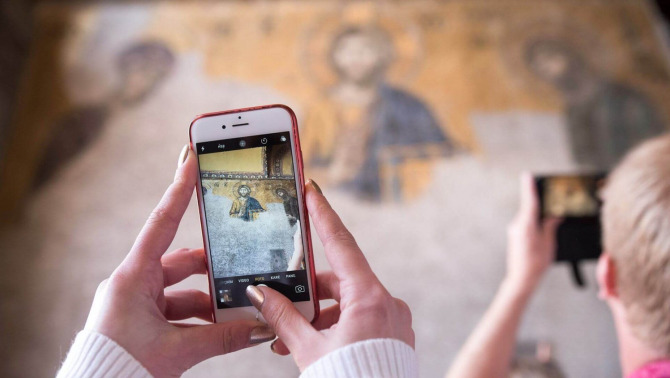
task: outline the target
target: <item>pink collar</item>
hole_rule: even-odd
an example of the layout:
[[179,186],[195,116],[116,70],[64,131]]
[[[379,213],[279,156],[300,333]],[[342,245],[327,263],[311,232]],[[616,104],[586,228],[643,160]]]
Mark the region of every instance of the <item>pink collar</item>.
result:
[[670,360],[661,360],[653,362],[647,364],[630,374],[627,378],[670,378]]

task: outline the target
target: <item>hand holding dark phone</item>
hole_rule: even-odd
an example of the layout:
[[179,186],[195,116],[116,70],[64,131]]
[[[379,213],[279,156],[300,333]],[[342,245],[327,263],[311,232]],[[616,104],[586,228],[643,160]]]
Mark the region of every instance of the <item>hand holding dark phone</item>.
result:
[[563,220],[557,230],[556,241],[557,239],[556,262],[567,262],[572,266],[574,280],[578,286],[583,287],[584,281],[579,268],[579,262],[585,260],[597,260],[602,250],[600,217],[601,203],[598,194],[598,190],[602,185],[606,176],[603,172],[595,174],[542,176],[536,176],[535,181],[541,207],[540,218],[559,217]]

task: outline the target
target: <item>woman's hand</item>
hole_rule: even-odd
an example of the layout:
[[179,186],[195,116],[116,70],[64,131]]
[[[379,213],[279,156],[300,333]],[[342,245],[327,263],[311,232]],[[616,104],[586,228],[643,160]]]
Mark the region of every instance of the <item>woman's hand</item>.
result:
[[409,307],[402,301],[391,296],[372,271],[356,242],[312,180],[307,183],[306,199],[308,209],[316,230],[325,247],[326,256],[333,270],[328,272],[318,273],[317,278],[319,299],[334,299],[339,303],[321,311],[320,317],[314,324],[310,324],[296,309],[287,298],[268,287],[249,286],[246,291],[251,301],[280,337],[272,346],[273,352],[284,355],[290,352],[301,371],[326,354],[344,346],[363,340],[382,338],[396,339],[414,347],[414,334],[411,324],[411,313]]
[[554,259],[556,247],[556,233],[561,220],[557,218],[546,218],[540,221],[540,205],[533,178],[530,174],[524,173],[521,178],[521,203],[520,208],[515,218],[508,228],[508,249],[506,282],[517,288],[522,288],[532,291]]
[[195,290],[185,290],[166,292],[165,288],[175,284],[194,274],[206,274],[205,252],[201,249],[180,249],[164,255],[172,241],[192,195],[197,177],[196,157],[189,148],[185,145],[174,180],[142,229],[130,252],[118,268],[98,288],[85,328],[106,335],[123,347],[131,354],[154,376],[179,376],[195,364],[211,357],[232,352],[256,344],[274,339],[275,335],[269,327],[254,321],[238,321],[218,324],[194,325],[170,322],[195,317],[212,322],[212,307],[209,294]]

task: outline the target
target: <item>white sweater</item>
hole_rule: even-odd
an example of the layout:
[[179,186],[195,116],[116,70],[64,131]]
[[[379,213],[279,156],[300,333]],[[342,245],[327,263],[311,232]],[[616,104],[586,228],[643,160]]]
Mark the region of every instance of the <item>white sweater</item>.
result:
[[[356,378],[369,377],[414,378],[418,377],[418,361],[415,351],[408,345],[398,340],[390,339],[373,339],[354,343],[336,350],[322,357],[307,368],[299,377],[304,378]],[[77,336],[57,376],[58,378],[83,377],[151,377],[150,373],[128,352],[114,341],[102,334],[84,329]]]

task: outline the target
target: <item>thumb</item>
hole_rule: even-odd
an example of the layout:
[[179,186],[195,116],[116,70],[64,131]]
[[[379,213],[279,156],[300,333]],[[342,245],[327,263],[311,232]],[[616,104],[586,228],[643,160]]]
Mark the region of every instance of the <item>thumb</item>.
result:
[[246,321],[235,321],[206,325],[188,327],[180,329],[180,350],[190,367],[212,357],[233,352],[244,348],[272,340],[277,337],[270,327],[262,323],[248,320]]
[[266,286],[255,286],[251,285],[246,288],[246,293],[252,303],[261,313],[265,319],[275,332],[283,341],[286,346],[295,354],[303,345],[320,345],[310,341],[317,337],[323,337],[307,320],[295,307],[289,299],[276,291]]

